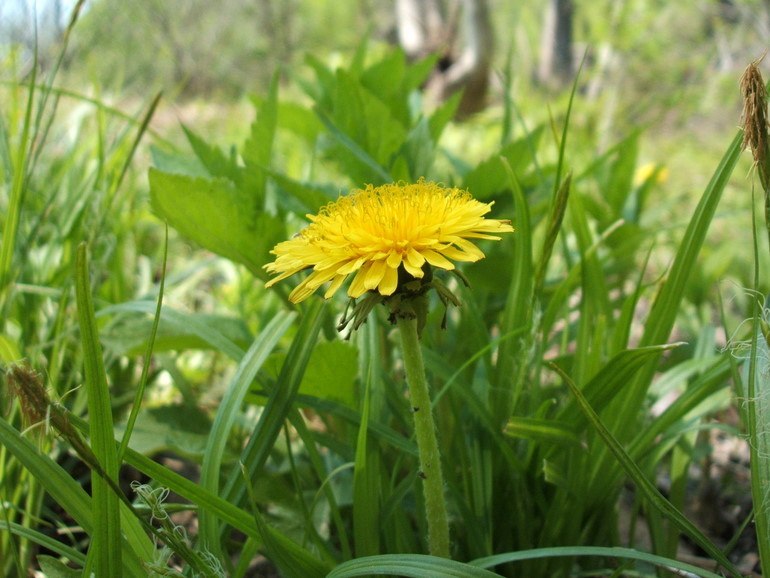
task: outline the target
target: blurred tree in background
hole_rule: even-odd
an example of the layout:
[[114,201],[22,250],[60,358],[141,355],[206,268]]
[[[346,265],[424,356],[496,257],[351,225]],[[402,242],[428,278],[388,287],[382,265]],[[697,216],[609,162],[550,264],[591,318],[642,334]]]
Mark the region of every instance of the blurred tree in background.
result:
[[[763,52],[770,29],[770,3],[766,0],[710,0],[696,4],[638,0],[553,0],[534,4],[517,0],[410,0],[335,2],[328,0],[223,0],[219,2],[155,0],[88,0],[76,29],[61,81],[77,89],[92,85],[124,97],[151,94],[162,88],[169,102],[178,97],[233,100],[248,94],[263,94],[273,73],[280,68],[284,75],[309,74],[302,64],[307,53],[335,65],[369,37],[373,46],[385,47],[400,44],[412,60],[438,53],[437,67],[429,85],[441,97],[464,88],[466,113],[499,101],[503,85],[510,82],[516,99],[523,102],[553,84],[547,78],[557,78],[557,87],[572,84],[576,62],[588,54],[581,75],[581,91],[602,110],[608,126],[621,127],[658,120],[663,112],[676,105],[678,118],[687,119],[706,103],[723,103],[728,90],[739,107],[732,74]],[[0,45],[15,45],[29,56],[35,39],[32,15],[37,11],[40,64],[46,66],[47,45],[54,45],[66,22],[74,0],[37,0],[6,0],[0,4]]]
[[434,54],[440,55],[433,73],[427,83],[427,90],[439,99],[444,100],[458,91],[463,90],[463,96],[458,109],[460,116],[480,111],[485,107],[494,47],[492,28],[487,0],[458,0],[448,8],[437,0],[396,0],[396,14],[399,42],[410,60],[418,60]]

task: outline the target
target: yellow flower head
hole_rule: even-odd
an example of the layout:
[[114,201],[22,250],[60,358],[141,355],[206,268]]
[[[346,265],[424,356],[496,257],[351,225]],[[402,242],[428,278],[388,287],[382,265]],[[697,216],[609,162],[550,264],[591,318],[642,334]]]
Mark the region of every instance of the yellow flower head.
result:
[[289,299],[295,303],[305,300],[325,283],[331,282],[323,297],[329,298],[337,291],[348,276],[355,274],[347,293],[352,298],[358,298],[366,292],[375,290],[384,296],[392,296],[404,279],[420,279],[425,275],[425,264],[447,270],[455,269],[452,261],[475,262],[485,256],[469,239],[500,239],[496,234],[513,231],[509,221],[483,218],[493,203],[484,203],[474,200],[468,192],[419,179],[416,184],[390,184],[353,191],[322,208],[318,215],[308,215],[311,224],[290,240],[278,244],[271,253],[277,256],[275,261],[264,266],[267,271],[279,275],[266,283],[268,287],[304,269],[312,268],[312,272],[290,294]]

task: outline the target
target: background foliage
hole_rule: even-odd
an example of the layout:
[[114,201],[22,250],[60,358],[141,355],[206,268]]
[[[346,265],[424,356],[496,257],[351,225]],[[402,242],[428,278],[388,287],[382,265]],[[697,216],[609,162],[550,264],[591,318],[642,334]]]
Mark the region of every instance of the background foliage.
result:
[[[746,487],[725,480],[745,474],[745,466],[714,471],[711,445],[717,432],[736,441],[766,425],[762,404],[742,404],[742,398],[763,399],[764,336],[750,325],[768,264],[763,234],[755,252],[749,160],[741,160],[734,135],[741,111],[736,84],[741,68],[760,55],[768,14],[765,3],[578,2],[577,40],[589,50],[574,93],[550,93],[532,83],[541,13],[532,3],[494,2],[498,81],[487,111],[462,124],[452,120],[456,100],[429,104],[417,91],[433,63],[409,64],[391,44],[390,6],[385,3],[283,2],[172,3],[155,1],[86,4],[76,25],[61,27],[70,46],[41,42],[36,56],[22,36],[5,46],[0,153],[3,224],[0,349],[6,389],[43,384],[53,404],[38,408],[44,424],[27,431],[25,396],[0,398],[1,557],[5,575],[21,574],[34,565],[65,574],[61,560],[89,569],[122,567],[124,575],[170,572],[172,567],[201,575],[247,575],[258,551],[288,576],[355,576],[379,571],[418,576],[555,575],[628,568],[647,575],[662,564],[710,575],[673,559],[686,543],[733,575],[748,573],[754,551],[770,560],[744,529],[751,505],[736,499],[721,534],[695,509],[709,503],[709,483],[728,501]],[[305,216],[352,187],[423,177],[468,188],[518,229],[510,241],[483,245],[487,259],[464,269],[472,288],[456,287],[464,307],[449,312],[447,331],[439,329],[444,310],[436,305],[423,338],[446,469],[455,562],[425,558],[419,485],[409,411],[391,329],[381,311],[346,342],[334,330],[345,299],[288,306],[289,285],[263,290],[269,248],[305,225]],[[745,355],[724,348],[756,339]],[[617,544],[649,551],[613,550]],[[176,495],[163,503],[163,487]]]

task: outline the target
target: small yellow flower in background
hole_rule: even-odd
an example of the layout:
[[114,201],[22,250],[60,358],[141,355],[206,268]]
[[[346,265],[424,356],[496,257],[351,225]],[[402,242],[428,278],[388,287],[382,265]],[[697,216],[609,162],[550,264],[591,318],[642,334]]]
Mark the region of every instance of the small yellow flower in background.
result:
[[654,174],[654,184],[661,184],[667,181],[669,172],[668,168],[652,162],[649,162],[637,168],[634,177],[634,185],[639,186],[644,185]]
[[356,190],[323,207],[318,215],[308,215],[311,224],[290,240],[278,244],[271,253],[277,256],[275,261],[264,266],[267,271],[278,275],[267,283],[267,287],[305,269],[313,270],[290,294],[289,299],[296,304],[305,300],[324,284],[331,282],[323,297],[329,298],[339,289],[348,276],[354,275],[348,291],[349,298],[357,298],[369,291],[376,291],[383,296],[393,295],[401,283],[423,278],[431,266],[447,270],[456,268],[452,261],[474,262],[483,258],[485,254],[468,239],[500,240],[497,234],[514,231],[509,220],[485,219],[493,203],[478,202],[468,192],[420,179],[416,184],[396,183]]

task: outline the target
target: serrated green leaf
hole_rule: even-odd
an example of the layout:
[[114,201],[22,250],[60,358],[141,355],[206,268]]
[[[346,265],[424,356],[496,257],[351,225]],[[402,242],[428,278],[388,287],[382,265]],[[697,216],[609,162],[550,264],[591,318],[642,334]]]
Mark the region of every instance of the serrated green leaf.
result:
[[469,173],[465,177],[461,188],[469,190],[477,199],[484,200],[497,193],[508,188],[509,182],[509,173],[505,167],[500,161],[500,157],[507,158],[514,175],[520,176],[534,160],[538,142],[543,132],[543,126],[537,128],[527,135],[506,145],[486,160],[480,163]]
[[266,192],[267,176],[265,168],[270,166],[271,157],[278,119],[278,84],[279,74],[275,73],[273,77],[267,96],[258,106],[257,119],[252,123],[250,133],[241,150],[241,155],[246,166],[243,187],[253,196],[256,207],[262,208]]
[[275,171],[268,171],[271,178],[279,187],[277,198],[278,203],[285,208],[303,216],[309,213],[316,214],[320,208],[332,201],[336,200],[341,192],[339,186],[335,185],[322,186],[317,183],[305,183],[297,181]]
[[237,183],[240,172],[240,170],[234,159],[227,156],[223,153],[219,147],[207,143],[187,126],[183,125],[182,126],[189,143],[201,164],[203,165],[211,177],[224,177]]
[[435,157],[435,144],[431,134],[429,121],[423,117],[411,130],[399,153],[400,158],[405,158],[409,168],[409,180],[415,181],[422,177],[426,177],[430,170]]
[[161,172],[184,175],[191,177],[209,178],[210,175],[199,159],[191,155],[168,151],[151,145],[150,150],[152,161],[152,165]]
[[269,250],[285,236],[283,223],[277,218],[255,210],[254,199],[249,199],[228,180],[195,178],[161,172],[151,168],[149,174],[152,205],[159,216],[165,219],[184,236],[215,253],[244,265],[257,277],[264,280],[268,278],[262,266],[270,260]]

